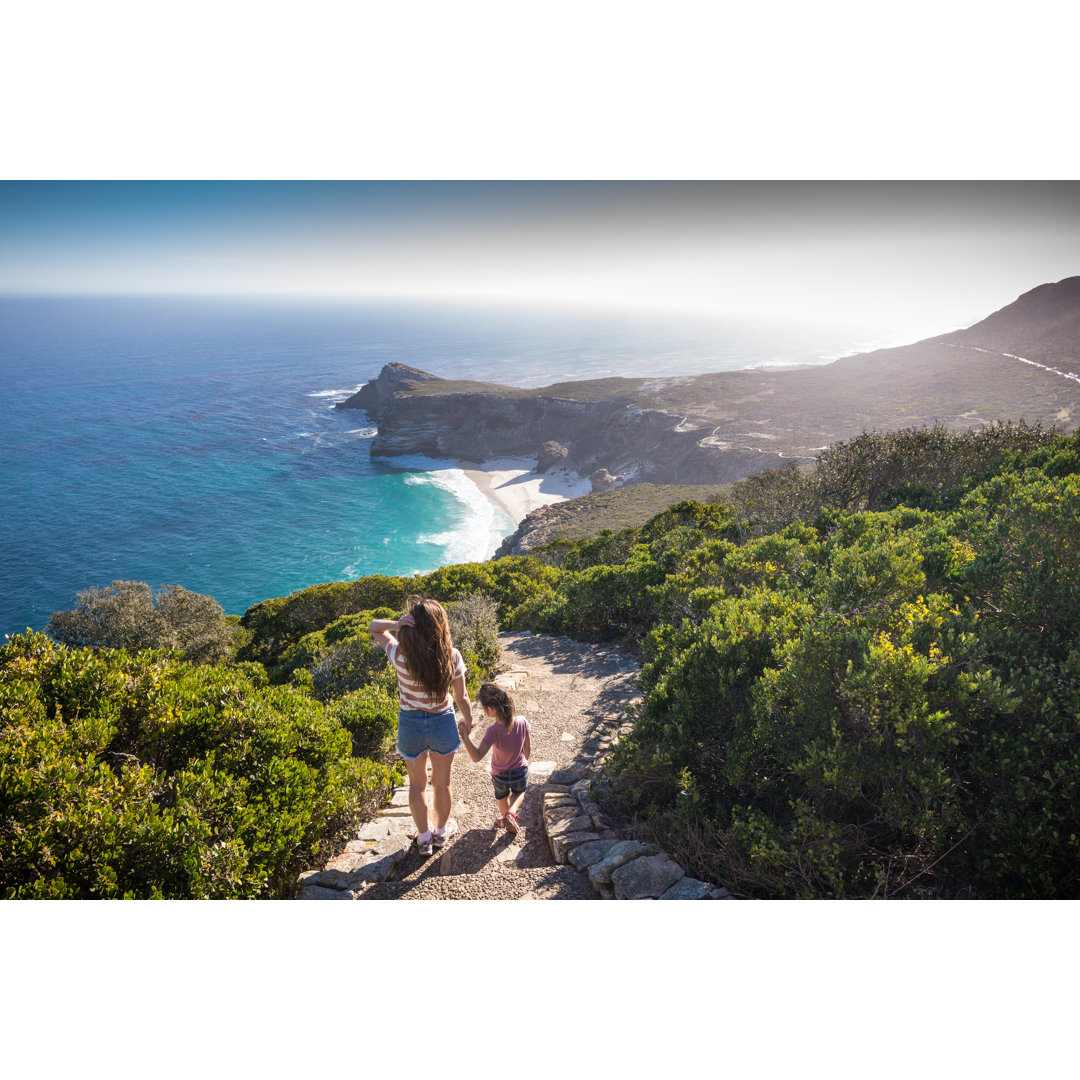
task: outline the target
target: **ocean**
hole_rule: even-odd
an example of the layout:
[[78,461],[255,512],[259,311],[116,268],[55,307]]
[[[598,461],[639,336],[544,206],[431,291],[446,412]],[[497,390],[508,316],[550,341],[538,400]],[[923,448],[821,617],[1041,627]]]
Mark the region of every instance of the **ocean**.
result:
[[426,462],[372,460],[368,451],[375,430],[363,413],[333,407],[395,360],[450,378],[471,378],[524,386],[616,375],[676,375],[770,364],[810,363],[906,339],[871,327],[812,328],[745,322],[709,326],[671,319],[333,300],[329,299],[0,298],[0,374],[4,405],[0,441],[0,634],[42,628],[53,611],[73,606],[77,591],[118,579],[173,584],[214,596],[230,614],[309,585],[375,573],[407,574],[489,557],[514,524],[461,473]]

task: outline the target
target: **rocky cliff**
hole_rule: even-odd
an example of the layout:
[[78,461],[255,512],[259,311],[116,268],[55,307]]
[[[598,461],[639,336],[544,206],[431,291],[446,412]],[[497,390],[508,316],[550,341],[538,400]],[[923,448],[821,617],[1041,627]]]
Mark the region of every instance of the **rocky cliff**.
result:
[[600,474],[602,484],[610,486],[616,478],[661,483],[705,483],[729,481],[783,461],[782,456],[750,448],[718,446],[707,442],[711,432],[688,422],[685,413],[639,406],[636,396],[644,380],[604,380],[618,385],[609,397],[596,393],[597,385],[588,382],[534,390],[520,390],[499,385],[445,380],[400,363],[386,365],[378,377],[337,407],[363,409],[379,427],[371,448],[372,456],[421,455],[478,462],[500,457],[541,457],[545,443],[555,442],[567,451],[561,462],[581,475]]
[[940,423],[956,431],[1009,419],[1072,430],[1080,417],[1080,277],[1036,288],[973,327],[903,347],[846,357],[829,364],[802,368],[741,370],[663,379],[617,378],[566,383],[528,391],[492,383],[447,380],[399,363],[388,364],[378,377],[337,407],[364,409],[379,426],[371,454],[388,456],[416,454],[478,462],[504,456],[527,457],[552,463],[555,442],[560,462],[584,476],[595,477],[596,489],[623,482],[692,485],[726,483],[790,461],[809,463],[823,447],[871,429],[887,430]]

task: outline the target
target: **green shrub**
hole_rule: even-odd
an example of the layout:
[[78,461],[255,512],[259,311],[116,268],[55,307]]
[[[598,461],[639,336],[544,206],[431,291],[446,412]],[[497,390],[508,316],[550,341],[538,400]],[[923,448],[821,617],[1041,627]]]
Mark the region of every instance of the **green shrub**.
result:
[[346,694],[337,699],[331,707],[331,712],[351,735],[353,755],[373,758],[379,760],[393,748],[396,737],[399,708],[397,692],[381,685],[369,684]]
[[[306,635],[298,642],[286,648],[271,671],[273,681],[282,682],[301,678],[319,700],[326,701],[371,682],[394,685],[394,677],[384,652],[371,638],[369,628],[371,620],[393,618],[400,613],[390,608],[379,608],[341,617],[325,628]],[[306,671],[308,676],[297,676],[298,671]]]
[[296,873],[314,862],[327,845],[374,810],[390,784],[390,769],[383,763],[352,757],[349,734],[337,719],[299,689],[260,686],[238,668],[192,667],[165,653],[67,649],[38,633],[12,637],[0,652],[0,889],[6,898],[272,897],[289,895]]
[[134,581],[113,581],[108,588],[92,588],[78,592],[74,609],[54,612],[44,630],[58,642],[75,647],[145,649],[150,648],[177,649],[192,663],[215,663],[232,656],[247,636],[212,597],[192,592],[178,585],[165,586],[155,594],[147,583]]
[[315,585],[282,597],[264,601],[249,608],[240,622],[251,635],[251,639],[241,652],[239,659],[259,661],[269,667],[276,665],[287,647],[300,641],[305,635],[322,630],[341,617],[378,608],[388,608],[397,613],[402,612],[407,597],[414,587],[412,578],[373,575],[353,581]]
[[[811,528],[800,524],[740,544],[733,519],[701,514],[705,528],[668,519],[642,529],[623,564],[596,564],[564,576],[560,588],[518,609],[519,621],[534,628],[641,635],[646,661],[641,680],[643,700],[632,735],[618,747],[605,778],[613,808],[631,814],[668,844],[677,837],[692,871],[763,897],[942,896],[1077,897],[1080,891],[1080,551],[1080,477],[1050,478],[1031,470],[1002,473],[972,490],[951,514],[905,506],[886,512],[828,511]],[[582,559],[591,561],[599,545],[584,546]]]
[[481,683],[492,680],[497,673],[501,652],[498,636],[497,604],[491,597],[475,595],[447,604],[447,613],[452,641],[461,653],[468,669],[467,684],[470,695],[475,696]]

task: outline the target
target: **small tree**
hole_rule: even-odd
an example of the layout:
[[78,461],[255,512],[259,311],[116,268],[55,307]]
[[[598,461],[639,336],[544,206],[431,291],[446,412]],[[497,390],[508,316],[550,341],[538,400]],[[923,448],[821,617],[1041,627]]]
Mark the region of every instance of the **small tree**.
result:
[[148,583],[135,581],[114,581],[106,588],[94,587],[78,592],[74,609],[54,612],[45,628],[47,634],[60,643],[74,647],[110,648],[135,650],[151,648],[179,649],[192,663],[210,663],[227,658],[233,652],[236,627],[213,597],[189,591],[178,585],[164,586],[155,596]]

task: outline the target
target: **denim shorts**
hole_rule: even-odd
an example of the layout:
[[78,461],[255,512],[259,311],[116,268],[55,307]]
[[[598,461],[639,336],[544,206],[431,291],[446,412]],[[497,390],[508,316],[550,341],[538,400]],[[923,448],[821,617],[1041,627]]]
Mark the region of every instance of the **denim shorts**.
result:
[[452,754],[460,747],[461,742],[456,723],[455,711],[452,706],[443,712],[429,713],[422,710],[399,710],[397,749],[403,759],[414,760],[429,750],[441,755]]
[[492,775],[495,796],[497,800],[507,798],[511,793],[520,794],[526,790],[528,775],[528,766],[524,765],[518,768],[505,771]]

